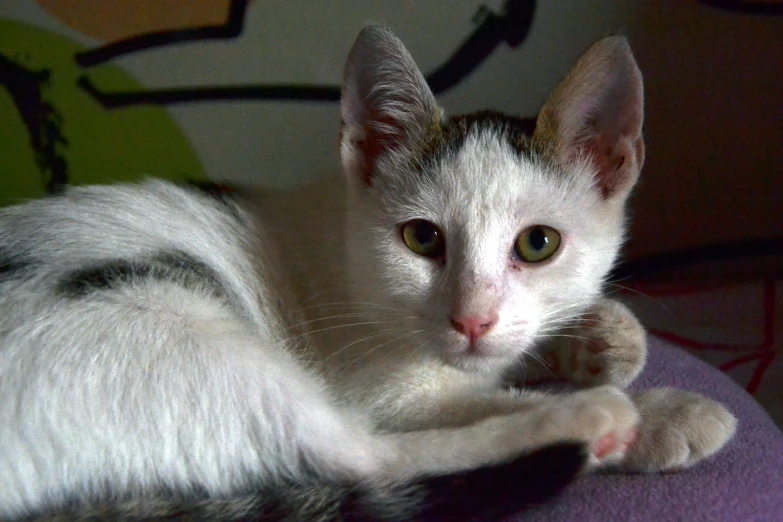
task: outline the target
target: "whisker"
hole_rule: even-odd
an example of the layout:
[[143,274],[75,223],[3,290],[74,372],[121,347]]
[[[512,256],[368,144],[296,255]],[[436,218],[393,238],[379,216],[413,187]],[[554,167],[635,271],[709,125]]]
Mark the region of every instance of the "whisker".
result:
[[626,286],[611,282],[606,282],[607,285],[615,287],[619,289],[628,291],[648,299],[654,303],[660,306],[670,314],[674,315],[672,311],[662,302],[654,297],[632,288]]
[[332,353],[328,356],[324,358],[324,361],[327,361],[338,355],[343,352],[349,348],[367,340],[378,337],[389,331],[393,331],[393,329],[385,329],[387,330],[376,331],[371,334],[354,341],[344,346]]
[[[551,376],[553,378],[557,379],[558,377],[554,371],[544,359],[533,351],[526,353],[534,360],[540,363],[540,364]],[[523,364],[526,364],[524,360],[523,358]]]
[[580,302],[578,303],[572,303],[568,305],[553,309],[547,310],[546,309],[542,315],[542,318],[545,319],[552,316],[559,315],[566,311],[575,309],[576,308],[585,308],[585,304]]
[[550,334],[546,333],[542,335],[547,339],[554,338],[563,338],[574,339],[579,340],[585,342],[589,342],[589,338],[582,336],[567,334]]
[[316,293],[307,298],[301,302],[306,303],[320,296],[325,294],[331,290],[337,287],[337,285],[333,285],[326,288],[326,289]]
[[353,313],[338,314],[316,318],[294,324],[286,327],[286,330],[290,330],[304,326],[310,324],[323,321],[327,321],[335,319],[347,318],[354,317],[360,317],[371,318],[375,316],[375,314],[355,312],[351,312]]
[[[347,368],[358,362],[360,360],[369,356],[381,348],[390,344],[395,343],[409,336],[424,332],[424,330],[420,329],[406,332],[392,339],[386,341],[377,345],[365,352],[361,353],[346,365],[343,368]],[[391,351],[375,363],[382,362],[395,352]]]
[[417,354],[421,349],[429,344],[429,342],[425,340],[426,341],[424,341],[412,351],[412,354]]
[[384,325],[392,324],[392,321],[369,321],[365,322],[342,324],[313,330],[283,339],[280,341],[287,342],[313,334],[336,329],[353,327],[375,325]]
[[340,302],[332,302],[315,304],[302,307],[299,309],[306,310],[329,307],[346,307],[367,308],[382,309],[399,312],[399,309],[385,305],[374,303],[355,301],[342,301]]

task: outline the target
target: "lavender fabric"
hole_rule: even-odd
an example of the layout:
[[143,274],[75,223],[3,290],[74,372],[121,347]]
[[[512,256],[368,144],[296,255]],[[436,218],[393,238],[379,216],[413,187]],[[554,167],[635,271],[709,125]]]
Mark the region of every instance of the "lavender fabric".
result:
[[581,478],[552,503],[516,516],[505,518],[509,522],[557,522],[561,521],[600,522],[616,521],[631,522],[701,521],[724,522],[783,521],[783,434],[757,402],[726,375],[691,355],[658,339],[651,338],[647,367],[634,385],[634,389],[668,386],[700,392],[725,404],[739,419],[738,432],[727,447],[710,459],[690,469],[670,474],[640,475],[594,475]]

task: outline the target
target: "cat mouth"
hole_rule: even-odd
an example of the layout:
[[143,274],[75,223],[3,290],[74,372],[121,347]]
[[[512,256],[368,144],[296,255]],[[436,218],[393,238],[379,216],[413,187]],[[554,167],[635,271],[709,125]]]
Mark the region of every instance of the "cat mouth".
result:
[[430,340],[431,346],[435,348],[439,355],[447,364],[459,367],[469,365],[507,361],[514,353],[503,343],[494,342],[490,337],[483,337],[472,341],[464,336],[457,336],[454,331],[442,331],[432,332]]
[[465,352],[453,353],[444,358],[447,365],[461,370],[471,372],[491,372],[507,363],[507,358],[499,354],[490,354],[482,352]]
[[473,361],[477,362],[484,361],[495,361],[507,358],[507,354],[504,352],[480,342],[475,344],[469,343],[460,344],[456,349],[450,351],[449,356],[460,361]]

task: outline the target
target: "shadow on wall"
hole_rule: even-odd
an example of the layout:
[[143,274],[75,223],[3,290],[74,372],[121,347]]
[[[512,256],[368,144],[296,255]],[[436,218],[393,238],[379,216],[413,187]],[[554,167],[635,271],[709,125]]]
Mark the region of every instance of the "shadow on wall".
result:
[[[643,178],[633,204],[635,215],[629,254],[634,257],[704,245],[720,245],[740,241],[776,238],[783,241],[783,220],[780,216],[783,188],[783,73],[783,2],[712,1],[704,3],[732,5],[734,10],[720,9],[695,2],[667,1],[647,3],[630,29],[635,52],[645,76],[647,112],[646,117],[647,158]],[[741,6],[768,4],[764,14],[745,14],[737,11]],[[726,245],[725,250],[741,256],[747,247]],[[774,11],[777,4],[777,16],[765,14]]]

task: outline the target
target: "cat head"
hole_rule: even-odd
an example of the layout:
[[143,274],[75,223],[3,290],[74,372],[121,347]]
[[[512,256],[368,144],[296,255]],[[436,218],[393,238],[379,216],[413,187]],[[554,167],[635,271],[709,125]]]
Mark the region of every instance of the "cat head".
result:
[[427,349],[459,367],[480,368],[505,364],[583,312],[598,297],[624,236],[625,203],[639,175],[645,152],[642,138],[643,92],[641,75],[625,38],[604,38],[587,51],[546,102],[535,123],[490,112],[446,119],[407,49],[389,30],[371,25],[360,33],[347,61],[342,96],[341,156],[349,187],[347,246],[353,298],[397,310],[411,331],[421,333],[409,341],[413,348]]

